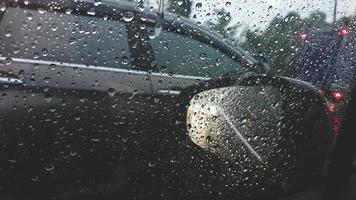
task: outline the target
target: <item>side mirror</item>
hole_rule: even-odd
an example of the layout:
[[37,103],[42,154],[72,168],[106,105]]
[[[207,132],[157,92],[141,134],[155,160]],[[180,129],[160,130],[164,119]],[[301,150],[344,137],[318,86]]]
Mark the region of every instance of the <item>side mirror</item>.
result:
[[[211,156],[217,158],[217,163],[211,163],[201,170],[211,170],[220,176],[212,182],[223,182],[226,188],[215,192],[226,193],[244,191],[247,196],[257,196],[300,188],[319,180],[324,173],[327,162],[331,138],[331,127],[329,123],[325,102],[319,91],[305,83],[293,79],[281,77],[255,76],[246,79],[238,83],[234,80],[228,78],[205,82],[189,89],[182,94],[184,99],[181,113],[186,113],[182,116],[182,128],[187,134],[192,145]],[[200,161],[199,165],[204,165]]]

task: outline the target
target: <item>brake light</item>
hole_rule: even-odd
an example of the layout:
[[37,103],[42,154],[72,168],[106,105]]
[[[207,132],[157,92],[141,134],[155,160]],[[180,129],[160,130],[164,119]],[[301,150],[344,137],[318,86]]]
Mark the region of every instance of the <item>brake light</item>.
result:
[[334,91],[336,92],[332,92],[331,95],[335,100],[341,100],[345,98],[345,97],[344,93],[339,91]]
[[332,103],[330,103],[329,105],[328,103],[328,108],[329,112],[334,112],[336,109],[336,105]]
[[344,27],[343,27],[339,29],[339,34],[342,36],[347,36],[350,32],[350,30],[348,28]]

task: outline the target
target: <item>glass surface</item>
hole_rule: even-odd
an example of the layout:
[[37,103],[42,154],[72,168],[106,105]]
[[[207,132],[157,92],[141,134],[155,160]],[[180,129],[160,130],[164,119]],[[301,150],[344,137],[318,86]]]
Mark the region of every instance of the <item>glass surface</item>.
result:
[[[247,198],[294,199],[291,195],[300,192],[300,199],[323,199],[329,167],[335,165],[332,152],[340,147],[339,141],[351,101],[356,69],[356,0],[244,0],[0,0],[0,199],[232,199]],[[341,145],[345,149],[340,158],[352,157],[354,149]],[[351,191],[350,197],[338,196],[333,199],[354,199],[355,194],[345,186],[345,194]],[[355,175],[343,167],[340,172],[348,173],[354,187]]]

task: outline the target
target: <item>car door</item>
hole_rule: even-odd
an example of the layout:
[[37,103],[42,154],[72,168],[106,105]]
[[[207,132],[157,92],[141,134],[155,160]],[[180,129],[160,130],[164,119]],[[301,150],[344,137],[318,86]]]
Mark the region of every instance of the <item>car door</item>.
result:
[[[1,92],[0,103],[1,157],[1,188],[8,193],[19,195],[35,194],[42,187],[47,189],[39,195],[46,195],[65,190],[76,190],[81,191],[88,187],[114,185],[123,190],[130,175],[130,166],[138,160],[143,161],[137,156],[143,149],[141,135],[148,129],[153,108],[146,103],[151,101],[152,90],[147,73],[141,64],[149,61],[140,59],[132,49],[135,24],[122,21],[123,13],[118,10],[102,19],[88,14],[82,15],[14,7],[7,7],[3,14],[0,24],[1,72],[0,82]],[[96,8],[104,13],[95,13],[99,16],[106,16],[105,11],[114,11],[104,6]]]

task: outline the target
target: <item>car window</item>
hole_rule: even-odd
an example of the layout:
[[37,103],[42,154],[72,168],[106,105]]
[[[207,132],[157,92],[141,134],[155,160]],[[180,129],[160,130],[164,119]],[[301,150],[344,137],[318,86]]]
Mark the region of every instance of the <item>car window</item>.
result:
[[244,68],[230,56],[223,53],[218,49],[206,44],[191,38],[191,37],[167,31],[163,31],[159,36],[151,40],[152,46],[153,48],[157,66],[156,70],[163,73],[167,73],[177,75],[196,76],[200,77],[215,78],[221,77],[221,76],[230,72],[234,72],[243,74],[249,71],[245,68]]
[[126,28],[125,23],[112,20],[105,20],[100,18],[87,16],[74,15],[63,13],[50,12],[43,10],[38,11],[34,10],[14,8],[8,8],[4,14],[0,24],[1,46],[1,55],[4,57],[30,59],[61,62],[75,64],[102,66],[113,68],[118,68],[131,69],[130,62],[131,58],[129,50]]

